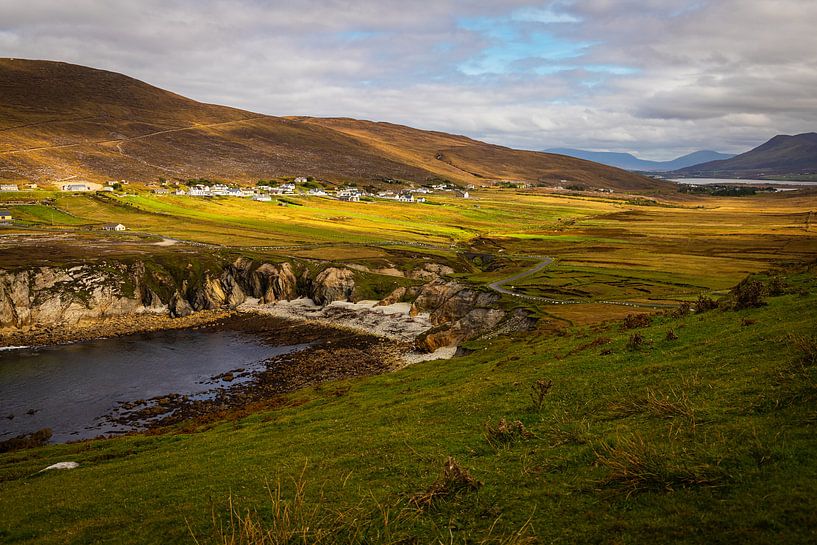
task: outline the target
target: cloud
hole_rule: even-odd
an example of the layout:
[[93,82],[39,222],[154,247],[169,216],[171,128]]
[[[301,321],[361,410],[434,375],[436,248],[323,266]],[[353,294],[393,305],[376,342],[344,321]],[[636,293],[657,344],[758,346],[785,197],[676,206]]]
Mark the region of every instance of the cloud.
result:
[[297,2],[269,0],[72,0],[0,0],[0,55],[62,60],[121,72],[193,98],[278,115],[348,116],[388,121],[464,134],[502,144],[533,149],[561,146],[636,152],[651,158],[664,158],[702,148],[741,152],[775,134],[811,131],[817,126],[817,32],[817,3],[810,0],[705,0],[680,4],[675,0],[557,0],[538,2],[523,0],[443,0],[408,3],[396,0],[302,0]]

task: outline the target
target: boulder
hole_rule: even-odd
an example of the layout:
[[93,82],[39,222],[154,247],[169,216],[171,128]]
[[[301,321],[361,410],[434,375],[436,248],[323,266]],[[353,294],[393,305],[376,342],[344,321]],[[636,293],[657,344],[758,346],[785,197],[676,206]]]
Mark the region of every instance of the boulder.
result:
[[319,273],[312,283],[310,296],[315,303],[321,305],[325,305],[335,301],[349,301],[354,291],[355,284],[353,271],[343,268],[330,267]]

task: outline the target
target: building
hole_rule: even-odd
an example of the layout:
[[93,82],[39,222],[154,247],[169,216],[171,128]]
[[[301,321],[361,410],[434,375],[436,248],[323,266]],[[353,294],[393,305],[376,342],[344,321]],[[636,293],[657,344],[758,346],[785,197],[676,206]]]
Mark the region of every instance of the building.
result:
[[358,193],[351,194],[345,193],[347,194],[338,194],[338,199],[342,201],[351,202],[358,202],[360,201],[360,197]]
[[465,199],[469,199],[470,197],[469,192],[467,191],[458,191],[456,194],[457,196],[462,198]]
[[196,186],[189,189],[189,196],[207,197],[212,196],[212,194],[209,188],[205,186]]
[[101,228],[106,231],[125,231],[126,227],[122,224],[120,223],[116,223],[118,224],[104,224]]
[[64,191],[81,192],[85,192],[90,191],[90,187],[88,185],[81,183],[74,183],[70,184],[64,184],[61,189]]
[[322,189],[311,189],[306,193],[310,196],[318,196],[322,197],[327,196],[327,193]]
[[307,183],[307,181],[308,181],[306,177],[297,177],[294,179],[294,183],[301,183],[299,184]]
[[13,218],[10,211],[6,210],[0,210],[0,223],[7,223],[13,220]]
[[0,191],[19,191],[19,187],[15,184],[0,184]]
[[162,188],[157,188],[159,189],[153,189],[153,193],[159,195],[166,195],[170,192],[166,189]]
[[105,192],[113,192],[115,191],[113,187],[109,186],[106,186],[102,188],[98,191]]
[[272,199],[269,195],[260,194],[253,196],[253,201],[265,202],[270,202],[273,200]]

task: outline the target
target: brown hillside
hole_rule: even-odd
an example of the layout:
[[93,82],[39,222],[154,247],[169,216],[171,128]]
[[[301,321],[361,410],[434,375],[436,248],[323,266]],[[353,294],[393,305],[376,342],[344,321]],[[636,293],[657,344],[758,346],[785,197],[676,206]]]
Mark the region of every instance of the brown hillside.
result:
[[344,119],[289,118],[267,116],[222,106],[200,103],[119,74],[59,62],[0,59],[0,179],[47,182],[76,177],[98,182],[110,179],[153,180],[161,176],[171,178],[207,177],[249,182],[271,177],[305,175],[337,181],[375,183],[386,178],[418,182],[442,178],[464,183],[486,183],[506,179],[558,185],[562,179],[594,186],[636,190],[659,187],[660,182],[587,161],[543,153],[512,150],[463,137],[390,124]]

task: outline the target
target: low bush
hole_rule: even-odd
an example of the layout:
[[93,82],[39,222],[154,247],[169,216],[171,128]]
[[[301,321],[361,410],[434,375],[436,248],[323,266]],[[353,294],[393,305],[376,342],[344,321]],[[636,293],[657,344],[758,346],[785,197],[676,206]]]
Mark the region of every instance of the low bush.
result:
[[633,329],[647,327],[651,324],[652,319],[649,314],[641,313],[643,314],[628,314],[624,319],[622,325],[623,329]]
[[414,495],[409,500],[409,504],[420,509],[424,509],[430,507],[435,503],[442,500],[447,500],[460,494],[478,490],[483,484],[477,480],[450,455],[444,465],[442,473],[434,483],[424,491]]
[[549,392],[553,385],[553,381],[549,379],[548,380],[540,379],[531,385],[531,389],[530,396],[533,404],[533,408],[537,411],[541,411],[545,398]]
[[491,422],[487,422],[485,426],[485,434],[487,442],[495,448],[505,445],[510,445],[519,441],[532,437],[534,435],[529,432],[521,421],[517,420],[509,423],[505,418],[501,418],[495,427]]

